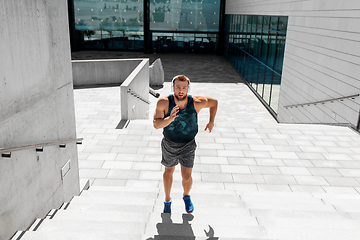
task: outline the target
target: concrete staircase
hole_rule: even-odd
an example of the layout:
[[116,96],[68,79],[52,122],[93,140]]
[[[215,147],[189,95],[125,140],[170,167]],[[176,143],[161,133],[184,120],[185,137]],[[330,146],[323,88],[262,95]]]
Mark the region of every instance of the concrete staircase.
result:
[[56,211],[42,221],[35,231],[33,227],[22,236],[21,240],[38,240],[47,239],[60,240],[68,239],[85,240],[113,239],[136,240],[165,239],[171,240],[178,239],[196,239],[200,240],[211,239],[233,240],[256,239],[293,239],[314,240],[322,239],[331,240],[360,238],[360,196],[348,194],[308,193],[272,191],[253,192],[222,190],[194,190],[192,194],[195,210],[192,215],[186,214],[182,200],[181,188],[174,188],[172,196],[173,200],[172,214],[162,214],[164,194],[161,188],[134,188],[124,187],[94,186],[87,190],[83,191],[81,195],[75,197],[67,207]]
[[[109,104],[108,97],[118,94],[110,89],[103,92],[99,89],[95,99],[99,102],[97,109],[87,97],[88,89],[81,97],[85,99],[83,108],[79,108],[78,132],[80,137],[84,137],[83,145],[78,149],[81,163],[80,176],[91,179],[92,186],[73,199],[68,206],[52,212],[43,220],[37,221],[27,232],[20,232],[12,239],[31,240],[73,240],[92,239],[153,240],[255,240],[259,239],[268,240],[360,240],[360,136],[349,128],[317,125],[277,124],[251,93],[247,94],[246,86],[223,84],[221,92],[216,92],[215,85],[208,84],[203,93],[217,97],[222,105],[218,112],[216,125],[211,134],[201,130],[208,118],[206,110],[199,118],[198,146],[193,173],[194,184],[191,194],[195,209],[193,215],[185,214],[179,168],[175,171],[172,193],[172,214],[162,214],[164,195],[162,184],[162,175],[160,147],[161,131],[153,128],[151,119],[131,121],[127,129],[115,130],[117,117],[98,110]],[[154,109],[155,101],[149,108]],[[109,109],[109,114],[113,114],[113,110]],[[99,104],[103,97],[104,104]],[[101,124],[104,118],[107,123]],[[234,105],[238,108],[234,113]],[[230,106],[224,105],[230,101]]]

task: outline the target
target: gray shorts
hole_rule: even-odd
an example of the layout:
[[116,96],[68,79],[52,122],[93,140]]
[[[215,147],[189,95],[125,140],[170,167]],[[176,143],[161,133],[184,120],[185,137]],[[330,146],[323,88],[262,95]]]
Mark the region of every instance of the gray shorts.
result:
[[162,164],[167,167],[173,167],[177,165],[179,163],[183,166],[185,167],[192,168],[194,164],[195,152],[197,145],[194,139],[189,142],[183,143],[176,143],[168,140],[164,137],[162,140],[161,144],[162,152]]

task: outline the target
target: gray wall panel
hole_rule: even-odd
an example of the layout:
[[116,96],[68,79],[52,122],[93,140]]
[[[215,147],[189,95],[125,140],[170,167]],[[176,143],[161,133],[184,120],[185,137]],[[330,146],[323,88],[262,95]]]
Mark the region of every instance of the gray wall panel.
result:
[[349,124],[356,126],[358,120],[360,105],[360,97],[353,99],[348,99],[334,103],[331,102],[298,108],[284,108],[284,106],[343,97],[360,93],[360,27],[360,1],[353,0],[349,1],[340,1],[330,0],[326,1],[304,0],[287,1],[283,0],[256,1],[244,0],[226,0],[226,14],[262,15],[289,16],[283,70],[282,83],[280,95],[279,108],[277,117],[280,122],[317,123],[315,122],[326,123]]

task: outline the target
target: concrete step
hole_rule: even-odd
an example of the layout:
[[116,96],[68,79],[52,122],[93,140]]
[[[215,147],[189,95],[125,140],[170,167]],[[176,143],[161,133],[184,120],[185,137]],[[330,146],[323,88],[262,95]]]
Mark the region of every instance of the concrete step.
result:
[[352,218],[346,213],[333,212],[323,211],[317,211],[295,210],[284,210],[262,209],[250,209],[250,214],[255,217],[262,218],[268,218],[272,217],[283,218],[320,218],[333,219],[337,219],[341,220],[343,219],[348,220]]
[[[217,189],[215,190],[213,189],[197,188],[195,185],[194,188],[192,188],[190,193],[191,195],[196,194],[205,194],[214,196],[238,195],[235,190],[231,190]],[[174,185],[175,181],[171,190],[171,194],[178,193],[183,193],[183,189],[181,185],[181,183],[176,185],[175,184]],[[164,190],[162,186],[160,188],[160,194],[164,194]]]
[[[205,231],[209,233],[209,224],[194,224],[187,222],[183,223],[183,222],[178,223],[174,222],[170,223],[165,223],[161,222],[154,225],[148,224],[146,228],[145,235],[146,236],[168,235],[173,236],[186,236],[190,237],[192,236],[201,237],[206,237]],[[266,238],[266,234],[264,228],[259,226],[229,226],[222,224],[220,225],[214,224],[210,225],[214,232],[213,237],[219,237],[219,239],[228,238]],[[215,238],[209,238],[212,239],[217,239]],[[162,237],[158,239],[163,239]]]
[[336,209],[331,205],[319,203],[319,204],[312,203],[314,204],[298,203],[289,203],[291,202],[286,203],[270,202],[264,201],[260,201],[254,202],[248,201],[250,202],[245,202],[246,207],[250,209],[250,210],[259,209],[280,210],[291,210],[296,211],[294,210],[306,211],[310,211],[331,212],[336,212]]
[[67,209],[68,210],[73,210],[94,211],[101,211],[105,212],[109,211],[112,212],[116,212],[123,213],[121,212],[134,213],[149,213],[153,211],[154,206],[152,205],[132,205],[116,204],[112,204],[106,203],[108,204],[101,203],[95,202],[97,203],[86,203],[84,201],[80,202],[71,202],[71,203]]
[[330,199],[355,199],[360,200],[360,194],[343,194],[337,193],[339,194],[331,193],[312,193],[312,194],[315,198]]
[[128,191],[111,191],[91,190],[87,190],[82,192],[81,196],[98,196],[122,198],[142,198],[149,199],[147,198],[153,199],[158,197],[158,192],[146,192],[138,191],[134,192]]
[[164,222],[164,219],[171,219],[172,222],[176,222],[180,223],[185,221],[183,220],[191,217],[191,225],[202,225],[206,224],[211,225],[215,224],[217,225],[238,226],[259,226],[257,221],[254,216],[244,215],[227,215],[220,213],[212,213],[210,212],[206,214],[191,214],[193,216],[186,216],[190,214],[184,213],[182,214],[167,214],[155,212],[150,215],[149,224],[155,224],[160,222]]
[[137,235],[133,234],[129,234],[113,232],[94,231],[90,232],[70,232],[65,230],[60,232],[42,232],[34,231],[36,232],[30,231],[26,232],[24,236],[20,240],[101,240],[105,239],[110,240],[114,239],[129,240],[141,240],[143,239],[142,235],[138,234]]
[[55,217],[53,219],[59,220],[88,221],[107,221],[130,222],[136,222],[145,223],[149,221],[150,217],[150,212],[144,212],[142,213],[138,212],[128,212],[110,211],[106,211],[74,210],[62,210],[57,212]]
[[219,240],[217,239],[226,240],[279,240],[277,239],[259,238],[233,238],[215,237],[217,236],[210,238],[212,237],[197,236],[185,238],[183,236],[179,236],[157,235],[152,237],[144,236],[143,236],[142,240],[210,240]]
[[267,235],[267,237],[273,239],[281,239],[288,240],[286,239],[297,240],[337,240],[341,239],[352,240],[358,240],[360,235],[360,230],[352,230],[350,231],[346,229],[345,230],[328,228],[324,229],[303,228],[291,227],[292,228],[277,227],[273,228],[267,227],[265,228]]
[[241,198],[242,201],[247,202],[264,202],[289,203],[295,203],[314,204],[324,204],[324,201],[323,203],[322,199],[317,198],[303,197],[295,197],[297,196],[291,197],[285,197],[265,196],[246,196],[242,195]]
[[[241,210],[241,213],[248,212],[246,205],[242,201],[238,200],[204,199],[199,199],[192,197],[192,201],[195,209],[194,213],[200,214],[212,212],[210,213],[217,213],[225,214],[239,213]],[[185,206],[182,197],[177,198],[172,198],[172,202],[171,209],[172,207],[172,212],[181,213],[185,211]],[[154,212],[162,212],[164,207],[164,202],[163,198],[159,198],[156,202],[154,208]]]
[[108,192],[112,191],[119,192],[147,192],[145,193],[152,192],[159,192],[160,188],[139,187],[135,187],[117,186],[96,186],[92,185],[87,191],[104,191]]
[[36,232],[52,232],[56,233],[71,232],[77,233],[102,232],[108,232],[122,234],[130,234],[141,235],[144,233],[146,224],[145,222],[135,222],[113,221],[108,221],[86,220],[58,220],[56,218],[52,219],[46,219],[41,225]]
[[75,196],[72,200],[70,204],[71,205],[74,203],[81,203],[102,204],[108,204],[129,205],[148,206],[148,205],[153,206],[155,203],[156,198],[142,198],[138,197],[138,198],[133,197],[121,196],[115,196],[111,197],[103,196],[87,196],[83,195],[85,196]]
[[[218,208],[213,208],[199,204],[195,204],[197,205],[194,205],[195,209],[193,213],[193,215],[205,215],[211,213],[216,213],[225,215],[230,216],[234,215],[245,216],[251,216],[249,211],[247,208],[243,208],[229,207],[221,209],[220,207]],[[186,213],[184,203],[180,203],[176,204],[172,204],[172,206],[171,210],[173,214],[179,214]],[[153,212],[158,213],[162,213],[163,211],[164,206],[159,204],[154,207]]]
[[340,212],[355,213],[360,213],[360,200],[356,199],[349,199],[323,198],[323,200],[326,204],[330,204],[333,205],[336,210]]
[[263,226],[267,228],[272,228],[272,227],[288,229],[293,228],[316,229],[329,229],[350,230],[348,231],[355,230],[360,230],[360,222],[355,220],[347,219],[338,219],[316,218],[303,218],[287,217],[283,217],[279,218],[274,216],[268,217],[257,217],[260,226]]
[[252,191],[250,192],[236,192],[239,194],[241,199],[243,199],[243,197],[270,197],[289,198],[314,198],[314,194],[313,196],[312,193],[302,192],[292,192],[272,191]]

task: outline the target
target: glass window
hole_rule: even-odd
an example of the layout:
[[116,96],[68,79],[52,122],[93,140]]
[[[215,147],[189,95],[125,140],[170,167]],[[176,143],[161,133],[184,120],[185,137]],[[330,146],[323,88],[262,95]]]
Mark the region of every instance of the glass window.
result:
[[279,17],[279,22],[278,31],[279,31],[286,34],[288,21],[287,18],[288,17]]
[[[198,32],[202,31],[207,32],[217,32],[219,29],[219,22],[220,2],[219,0],[207,1],[185,0],[154,0],[150,2],[150,29],[153,31],[194,31]],[[230,19],[231,26],[230,31],[234,31],[234,24],[235,16]]]
[[276,32],[271,32],[269,36],[268,52],[267,57],[267,66],[269,66],[271,68],[275,67],[274,66],[275,57],[276,51]]
[[94,0],[90,1],[86,0],[76,0],[74,3],[75,27],[77,38],[79,38],[84,48],[94,48],[129,49],[135,48],[139,49],[143,48],[143,0],[120,2],[121,1]]
[[270,29],[276,31],[278,30],[278,25],[279,17],[271,17],[270,24]]
[[[225,39],[229,39],[225,46],[232,46],[227,53],[227,59],[231,59],[230,62],[238,72],[247,82],[250,86],[256,90],[269,106],[276,114],[278,107],[278,101],[280,89],[284,52],[285,46],[288,17],[270,16],[240,15],[235,17],[234,24],[235,30],[242,33],[232,37],[229,32],[225,32]],[[230,37],[233,41],[230,42]]]
[[270,103],[271,87],[272,81],[272,77],[273,71],[269,70],[271,69],[266,68],[265,73],[264,89],[263,92],[263,98],[269,105]]
[[274,73],[272,82],[271,91],[271,95],[270,106],[276,113],[278,109],[279,100],[280,90],[281,75],[278,75]]
[[263,28],[265,29],[269,29],[270,27],[269,28],[270,24],[270,16],[264,16],[263,21]]
[[268,45],[269,37],[269,31],[264,29],[263,32],[261,39],[261,50],[260,61],[264,63],[266,63],[266,62],[268,51],[269,43]]
[[275,64],[274,69],[277,73],[281,74],[282,72],[283,62],[283,58],[285,50],[285,41],[286,37],[285,34],[279,33],[277,39],[277,52]]
[[263,26],[263,18],[265,17],[261,16],[257,16],[257,26],[260,30]]

